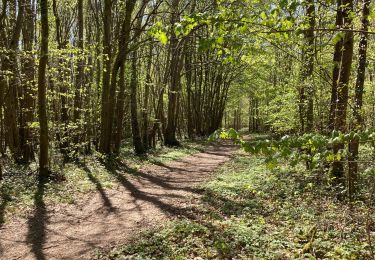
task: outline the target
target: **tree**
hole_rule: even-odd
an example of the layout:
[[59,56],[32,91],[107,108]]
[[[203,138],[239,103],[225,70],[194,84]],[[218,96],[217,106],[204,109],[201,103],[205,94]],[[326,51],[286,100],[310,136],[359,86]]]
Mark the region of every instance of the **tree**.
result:
[[137,97],[138,80],[137,71],[137,56],[136,52],[133,52],[132,57],[131,78],[130,89],[131,87],[131,102],[130,100],[131,108],[131,121],[132,129],[133,143],[136,154],[140,155],[145,153],[145,150],[143,145],[140,131],[139,126],[138,117],[137,112],[138,114]]
[[181,50],[180,51],[179,41],[174,30],[173,25],[178,22],[179,18],[179,6],[180,0],[172,0],[171,9],[171,21],[170,23],[172,26],[170,44],[169,48],[171,55],[171,63],[169,68],[170,70],[169,75],[170,79],[169,83],[168,100],[168,119],[167,125],[165,131],[165,139],[164,141],[166,146],[178,146],[181,144],[177,141],[176,134],[177,125],[179,110],[179,102],[178,104],[181,88],[180,75],[182,67],[181,68],[182,64],[180,56]]
[[23,155],[23,159],[25,162],[29,162],[34,159],[34,152],[32,144],[32,132],[30,128],[30,124],[34,121],[34,111],[35,103],[34,99],[35,93],[34,89],[35,85],[35,65],[34,58],[32,54],[33,49],[34,45],[34,29],[35,17],[34,8],[30,1],[25,1],[25,16],[23,25],[22,29],[24,52],[25,50],[25,56],[23,59],[23,71],[25,75],[22,85],[23,89],[22,94],[21,108],[20,137]]
[[[18,3],[18,13],[12,33],[12,34],[8,39],[7,36],[6,27],[2,25],[1,32],[3,38],[8,40],[6,45],[10,51],[3,57],[1,70],[10,73],[9,81],[3,76],[0,83],[6,91],[4,93],[4,102],[5,107],[4,120],[6,125],[5,132],[8,146],[11,151],[13,156],[16,161],[20,161],[22,156],[18,123],[17,118],[18,106],[17,93],[20,85],[19,74],[18,55],[19,43],[24,17],[24,4],[23,0],[15,1],[13,8],[16,9],[15,3]],[[5,6],[7,2],[5,2]]]
[[[82,101],[81,92],[84,85],[84,48],[84,23],[83,4],[83,0],[77,0],[78,20],[78,47],[80,51],[79,54],[77,63],[76,84],[74,103],[74,120],[77,125],[80,118],[80,113]],[[76,133],[75,142],[78,143],[79,141],[79,133]]]
[[[343,39],[339,33],[335,45],[333,60],[333,64],[334,68],[333,69],[332,84],[331,93],[330,112],[328,126],[328,130],[333,130],[335,126],[336,109],[337,100],[338,84],[340,72],[340,66],[342,57]],[[337,0],[336,23],[336,28],[341,29],[343,26],[343,19],[342,2],[341,0]]]
[[[338,131],[344,132],[346,131],[347,117],[347,113],[349,86],[353,54],[353,46],[354,40],[353,33],[350,29],[352,28],[353,6],[353,2],[348,0],[343,0],[340,8],[342,13],[343,19],[343,28],[348,29],[348,30],[344,32],[342,47],[339,51],[341,52],[341,56],[340,71],[337,84],[337,98],[335,104],[334,129]],[[343,161],[339,160],[332,163],[332,174],[335,178],[338,185],[344,185],[344,166]],[[333,148],[335,153],[337,153],[345,148],[344,143],[340,143],[333,146]]]
[[[368,40],[369,16],[370,12],[369,7],[372,0],[362,0],[362,25],[359,44],[358,53],[359,58],[357,70],[357,75],[355,87],[355,93],[353,109],[353,114],[354,118],[352,130],[357,131],[363,129],[363,119],[362,115],[363,99],[364,87],[366,68],[367,58]],[[359,139],[357,136],[354,140],[349,143],[349,171],[348,182],[349,180],[348,191],[350,196],[355,192],[354,186],[355,182],[358,171],[358,166],[357,159],[358,161],[359,143]]]
[[39,64],[38,75],[38,111],[40,130],[40,135],[39,139],[40,143],[39,162],[39,174],[42,179],[49,177],[48,154],[48,148],[49,144],[48,135],[48,128],[47,107],[46,92],[47,88],[46,79],[46,72],[48,60],[48,40],[49,35],[48,14],[48,0],[40,0],[41,27],[41,43]]
[[300,108],[301,124],[302,132],[306,131],[310,133],[313,129],[314,109],[314,91],[313,82],[312,78],[314,69],[314,56],[315,40],[314,32],[315,26],[315,4],[313,0],[309,0],[304,2],[306,13],[305,15],[307,20],[308,29],[304,31],[304,38],[305,42],[303,46],[303,51],[302,78],[302,83],[303,85],[300,89]]
[[104,143],[106,147],[102,150],[106,153],[110,153],[112,148],[111,147],[112,142],[113,122],[115,107],[116,93],[118,77],[118,74],[128,52],[128,47],[130,39],[131,27],[132,15],[135,5],[137,1],[133,1],[127,0],[125,10],[125,17],[121,29],[118,46],[118,52],[114,61],[112,68],[112,72],[110,76],[111,77],[110,81],[108,97],[107,98],[107,102],[104,102],[102,109],[107,111],[103,113],[107,116],[102,120],[103,122],[103,126],[102,130],[105,134]]
[[110,145],[111,139],[111,134],[109,131],[109,112],[108,108],[109,106],[110,82],[111,70],[112,56],[111,43],[112,39],[111,35],[112,29],[112,2],[114,1],[108,0],[104,0],[103,26],[103,57],[104,68],[102,84],[102,90],[101,103],[102,107],[101,110],[101,114],[100,151],[103,153],[109,154],[111,149]]

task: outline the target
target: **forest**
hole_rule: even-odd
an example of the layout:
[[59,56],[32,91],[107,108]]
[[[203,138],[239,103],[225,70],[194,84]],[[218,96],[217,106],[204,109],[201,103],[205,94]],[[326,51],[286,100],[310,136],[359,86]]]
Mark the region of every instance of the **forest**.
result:
[[330,259],[375,259],[375,45],[375,2],[370,0],[36,0],[0,0],[0,259]]

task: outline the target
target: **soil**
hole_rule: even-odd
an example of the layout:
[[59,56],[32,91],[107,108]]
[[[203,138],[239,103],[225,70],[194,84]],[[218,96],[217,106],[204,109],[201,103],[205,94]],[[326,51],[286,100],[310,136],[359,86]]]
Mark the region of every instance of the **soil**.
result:
[[83,199],[72,205],[59,205],[51,206],[43,204],[43,186],[39,186],[39,192],[36,197],[40,196],[39,204],[27,218],[14,219],[0,228],[0,259],[74,259],[87,258],[96,250],[126,243],[144,230],[161,225],[167,220],[178,217],[194,217],[193,204],[202,196],[196,186],[210,178],[218,167],[229,160],[236,148],[226,143],[208,147],[206,151],[196,154],[165,164],[145,166],[140,170],[130,173],[125,173],[118,170],[113,170],[119,184],[115,189],[104,189],[100,183],[96,183],[96,192],[88,195]]

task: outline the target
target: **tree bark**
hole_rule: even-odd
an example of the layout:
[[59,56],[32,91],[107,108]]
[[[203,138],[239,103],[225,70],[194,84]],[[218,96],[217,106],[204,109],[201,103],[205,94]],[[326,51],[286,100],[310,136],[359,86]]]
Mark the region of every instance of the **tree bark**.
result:
[[[353,53],[353,43],[354,41],[353,32],[349,30],[345,32],[345,35],[343,41],[341,59],[341,63],[338,83],[337,84],[337,93],[336,106],[334,125],[334,129],[338,131],[346,132],[347,116],[348,97],[349,83],[352,63]],[[352,29],[352,22],[353,2],[350,0],[344,0],[341,7],[343,15],[345,29]],[[343,161],[335,161],[332,166],[332,174],[335,179],[335,183],[337,186],[341,186],[345,185],[344,174],[344,166]],[[339,151],[344,149],[345,147],[344,143],[338,143],[340,144],[334,145],[333,149],[335,154],[339,153]]]
[[306,16],[308,20],[308,30],[305,31],[304,37],[306,42],[305,55],[305,63],[303,66],[303,79],[306,91],[307,96],[306,113],[306,132],[312,132],[314,125],[313,126],[314,117],[314,89],[312,75],[313,77],[314,63],[314,56],[315,40],[314,36],[315,22],[315,7],[314,0],[306,0]]
[[144,94],[143,111],[142,115],[143,119],[143,132],[142,136],[143,142],[143,146],[145,150],[148,150],[149,146],[149,105],[150,91],[150,87],[152,83],[151,71],[152,65],[153,45],[154,44],[151,44],[149,50],[147,65],[147,71],[145,89]]
[[[2,71],[6,71],[11,72],[8,85],[6,81],[6,76],[2,78],[2,85],[8,87],[4,97],[5,105],[4,119],[6,124],[5,133],[8,146],[14,158],[17,162],[21,162],[22,154],[17,116],[19,108],[18,103],[18,89],[20,84],[19,75],[18,55],[19,45],[19,41],[23,23],[24,15],[24,0],[18,0],[18,15],[13,30],[13,34],[8,45],[9,52],[8,57],[5,57],[2,62]],[[5,36],[5,26],[1,30],[3,31],[2,35]]]
[[111,38],[112,30],[112,0],[104,0],[103,26],[103,43],[104,67],[102,85],[102,97],[101,104],[102,102],[101,115],[101,122],[100,145],[100,150],[102,153],[109,154],[111,149],[110,144],[111,138],[108,125],[109,121],[109,112],[108,108],[109,104],[110,82],[111,66],[111,59],[112,53],[111,48],[111,44],[112,36]]
[[176,137],[176,133],[178,118],[178,95],[180,95],[180,90],[181,86],[180,77],[180,48],[178,39],[173,29],[174,25],[179,19],[178,7],[179,7],[180,0],[172,0],[172,9],[171,24],[172,26],[170,44],[171,57],[170,76],[170,83],[168,97],[168,113],[167,126],[165,132],[165,139],[164,141],[166,146],[180,146],[180,144]]
[[[5,75],[3,71],[4,70],[0,70],[0,150],[1,156],[4,155],[5,151],[4,134],[4,125],[3,114],[4,98],[6,86],[6,82]],[[5,28],[3,20],[4,20],[6,14],[7,6],[7,1],[5,0],[2,4],[2,9],[0,14],[0,48],[5,48],[7,44],[6,41],[6,34],[5,30],[1,28]],[[3,64],[5,58],[3,53],[0,56],[0,63]]]
[[34,97],[35,93],[34,89],[35,83],[35,65],[34,58],[32,54],[33,49],[34,29],[35,16],[34,12],[34,8],[31,4],[30,1],[26,1],[25,8],[25,20],[24,25],[22,31],[23,35],[23,39],[24,51],[26,52],[26,56],[23,60],[23,70],[25,74],[25,79],[23,83],[23,99],[21,103],[22,111],[22,116],[20,124],[20,136],[23,155],[23,161],[28,162],[34,159],[34,153],[32,143],[32,135],[31,130],[29,126],[34,120],[34,112],[35,104]]
[[[362,15],[362,25],[358,52],[359,58],[357,70],[357,75],[355,89],[355,95],[353,109],[354,122],[353,123],[353,129],[351,130],[357,131],[362,129],[363,125],[362,109],[363,101],[364,86],[366,67],[367,58],[368,40],[369,17],[370,12],[369,7],[372,0],[363,0]],[[355,187],[354,187],[358,170],[358,162],[359,140],[360,139],[356,138],[349,143],[349,170],[348,183],[349,181],[348,190],[349,195],[351,198],[355,191]]]
[[119,81],[119,86],[120,88],[117,100],[116,111],[116,125],[114,141],[115,145],[114,147],[114,151],[117,155],[120,151],[121,143],[123,135],[123,126],[125,107],[125,90],[126,86],[125,77],[125,63],[123,63],[120,70]]
[[41,24],[41,41],[40,56],[38,74],[38,109],[40,129],[40,143],[39,166],[39,175],[41,179],[49,177],[48,158],[48,147],[49,143],[48,136],[48,121],[47,117],[46,82],[46,71],[48,60],[48,38],[49,34],[48,15],[48,0],[40,0]]
[[[69,149],[68,126],[69,122],[68,107],[68,87],[65,82],[65,78],[67,73],[64,67],[65,62],[66,62],[64,57],[59,57],[58,62],[59,67],[57,71],[58,73],[56,83],[58,86],[58,90],[60,93],[61,110],[60,113],[60,122],[62,126],[60,133],[57,134],[57,138],[59,142],[59,147],[62,154],[67,158],[68,156]],[[66,39],[63,38],[63,32],[60,16],[58,12],[56,0],[52,0],[52,6],[53,14],[55,19],[56,35],[56,41],[58,50],[62,50],[66,49]]]
[[[82,101],[81,96],[81,92],[84,85],[84,66],[85,60],[84,55],[84,23],[83,4],[83,0],[78,0],[77,4],[78,14],[78,24],[77,22],[78,28],[78,47],[80,51],[77,58],[77,69],[76,84],[74,102],[74,112],[73,114],[75,123],[78,127],[81,111],[81,107]],[[77,128],[79,133],[74,133],[75,137],[74,139],[75,143],[78,143],[80,138],[79,127]]]
[[142,143],[142,140],[140,132],[137,112],[138,114],[137,97],[138,80],[137,71],[137,56],[136,52],[133,52],[132,63],[132,73],[130,86],[131,90],[131,120],[132,128],[133,144],[135,151],[136,155],[140,155],[145,153],[145,150]]
[[121,31],[118,48],[119,50],[112,68],[111,81],[110,79],[111,84],[109,86],[109,94],[106,105],[102,108],[106,110],[107,116],[105,122],[105,126],[106,140],[106,146],[103,151],[107,153],[111,152],[112,135],[113,127],[113,121],[115,109],[116,92],[117,86],[118,75],[121,65],[126,58],[128,51],[128,46],[130,41],[131,21],[132,15],[135,5],[136,1],[128,0],[126,3],[126,9],[125,16]]
[[[341,37],[335,44],[334,54],[333,59],[333,64],[334,66],[333,71],[332,84],[331,93],[330,112],[329,116],[328,129],[333,131],[334,127],[336,114],[337,94],[338,90],[337,88],[339,79],[340,70],[342,55],[343,40]],[[337,0],[336,27],[337,29],[341,29],[343,26],[343,14],[341,6],[342,6],[342,0]]]

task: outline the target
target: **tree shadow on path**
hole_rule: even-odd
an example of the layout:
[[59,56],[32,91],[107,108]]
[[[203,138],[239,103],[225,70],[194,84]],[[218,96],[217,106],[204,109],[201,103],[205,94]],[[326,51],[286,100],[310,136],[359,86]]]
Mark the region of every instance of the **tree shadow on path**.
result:
[[37,189],[34,196],[34,210],[33,214],[29,217],[27,222],[28,224],[27,242],[31,247],[31,251],[37,260],[42,260],[46,259],[43,251],[43,247],[46,241],[46,223],[48,219],[47,214],[47,209],[44,200],[44,195],[46,187],[46,180],[39,180],[38,184]]
[[161,200],[161,199],[166,198],[167,200],[168,196],[160,195],[155,196],[147,192],[142,191],[122,174],[119,172],[126,172],[131,174],[145,179],[163,188],[176,191],[183,190],[190,192],[195,191],[187,186],[186,188],[171,186],[165,179],[152,176],[152,177],[144,173],[119,162],[116,166],[110,165],[107,164],[107,168],[124,188],[129,191],[131,195],[135,200],[139,200],[150,203],[157,207],[162,211],[167,213],[173,216],[183,216],[191,219],[195,219],[195,214],[193,214],[191,207],[185,208],[186,207],[177,206],[172,202],[168,203]]
[[81,163],[77,164],[85,171],[90,182],[94,184],[96,189],[100,195],[104,206],[109,213],[115,212],[116,210],[105,191],[105,189],[100,181],[93,175],[91,170],[85,164]]

